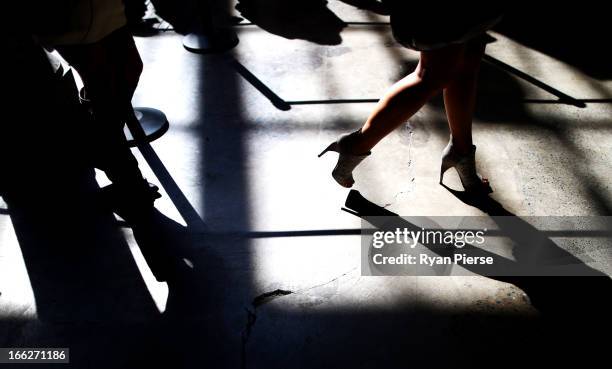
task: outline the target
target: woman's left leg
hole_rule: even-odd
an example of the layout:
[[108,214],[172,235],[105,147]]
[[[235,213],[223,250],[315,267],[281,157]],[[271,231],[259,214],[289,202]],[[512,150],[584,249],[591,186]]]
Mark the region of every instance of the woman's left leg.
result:
[[466,45],[461,67],[455,78],[444,90],[444,99],[447,117],[451,134],[451,140],[443,152],[440,177],[441,184],[445,170],[455,166],[465,190],[471,192],[492,193],[487,179],[479,176],[476,171],[475,158],[475,147],[472,142],[472,123],[475,104],[476,100],[477,82],[481,62],[486,44],[479,38]]
[[444,90],[444,102],[451,135],[452,143],[458,153],[465,154],[471,151],[472,147],[472,122],[476,98],[478,76],[481,62],[486,45],[481,39],[470,42],[466,47],[464,57],[460,71],[455,78]]

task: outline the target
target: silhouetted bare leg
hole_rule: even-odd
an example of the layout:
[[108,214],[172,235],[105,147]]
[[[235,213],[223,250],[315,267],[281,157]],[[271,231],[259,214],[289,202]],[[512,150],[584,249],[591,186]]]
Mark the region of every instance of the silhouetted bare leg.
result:
[[448,85],[458,71],[462,63],[465,47],[461,45],[454,45],[438,50],[421,52],[421,58],[415,71],[393,85],[385,94],[367,120],[361,130],[361,135],[354,135],[354,141],[350,144],[353,154],[366,153],[387,135],[417,112],[429,99]]
[[444,90],[444,102],[452,140],[453,146],[458,152],[464,154],[470,152],[472,145],[472,123],[475,104],[476,100],[477,81],[482,57],[484,53],[485,44],[479,41],[475,43],[467,46],[460,72],[457,75]]

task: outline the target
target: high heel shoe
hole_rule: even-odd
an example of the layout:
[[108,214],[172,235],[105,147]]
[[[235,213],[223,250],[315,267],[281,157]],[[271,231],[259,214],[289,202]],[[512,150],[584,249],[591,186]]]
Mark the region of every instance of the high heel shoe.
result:
[[360,130],[354,132],[340,136],[340,137],[329,145],[317,156],[320,157],[329,151],[333,151],[339,153],[339,157],[336,165],[332,172],[332,176],[338,184],[349,189],[354,183],[354,179],[352,175],[352,172],[356,166],[362,162],[365,158],[371,154],[370,150],[364,154],[356,155],[351,152],[349,145],[349,141],[356,135],[360,133]]
[[472,145],[471,151],[466,154],[459,154],[453,147],[452,142],[450,142],[443,151],[440,174],[440,184],[442,184],[444,173],[449,169],[454,167],[458,174],[462,184],[466,192],[475,193],[492,193],[493,191],[487,179],[482,177],[476,172],[475,159],[475,154],[476,146]]

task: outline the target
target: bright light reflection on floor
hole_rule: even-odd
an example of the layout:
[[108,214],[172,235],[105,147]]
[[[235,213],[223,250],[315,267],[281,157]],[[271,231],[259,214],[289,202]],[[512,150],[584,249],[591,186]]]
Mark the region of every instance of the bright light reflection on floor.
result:
[[139,270],[145,284],[159,312],[161,313],[165,312],[168,295],[168,285],[164,282],[158,282],[153,275],[133,236],[133,233],[128,229],[123,232],[124,235],[129,246],[130,251]]
[[[10,217],[0,217],[0,319],[10,318],[29,319],[36,319],[37,315],[36,304],[32,287],[20,246],[16,238]],[[6,205],[0,200],[3,208]]]

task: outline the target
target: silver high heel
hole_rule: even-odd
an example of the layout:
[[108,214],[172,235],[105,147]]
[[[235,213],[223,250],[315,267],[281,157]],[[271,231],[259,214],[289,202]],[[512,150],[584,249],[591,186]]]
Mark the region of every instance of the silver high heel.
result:
[[466,192],[477,193],[492,193],[493,191],[487,179],[482,177],[476,172],[475,159],[475,154],[476,146],[473,145],[471,150],[469,153],[462,155],[453,150],[452,140],[443,151],[440,174],[440,184],[442,184],[444,173],[449,169],[454,167],[458,174],[462,184]]
[[332,176],[336,181],[339,184],[344,187],[348,188],[352,187],[355,181],[352,175],[352,172],[356,166],[360,164],[365,158],[371,154],[370,150],[364,154],[358,155],[352,154],[350,151],[347,143],[352,136],[360,133],[360,130],[340,136],[337,140],[333,142],[322,151],[317,157],[320,157],[329,151],[333,151],[339,153],[339,157],[336,165],[332,172]]

